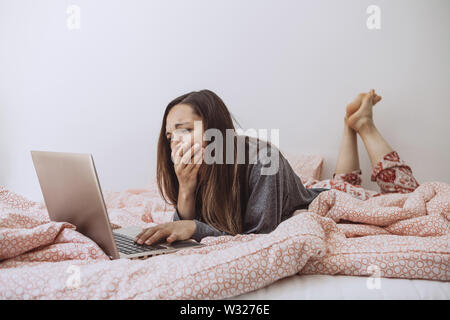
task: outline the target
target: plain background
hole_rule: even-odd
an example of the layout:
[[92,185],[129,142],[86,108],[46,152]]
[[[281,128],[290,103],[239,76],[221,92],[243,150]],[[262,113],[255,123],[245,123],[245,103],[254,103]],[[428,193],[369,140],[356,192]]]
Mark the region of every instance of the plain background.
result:
[[[342,134],[345,106],[360,92],[375,88],[384,99],[374,109],[374,117],[378,128],[391,145],[412,168],[418,181],[450,181],[450,150],[448,140],[450,136],[450,1],[446,0],[322,0],[318,1],[282,0],[178,0],[129,1],[106,0],[38,0],[0,0],[0,184],[34,200],[42,200],[41,193],[29,151],[40,150],[93,153],[103,190],[121,191],[128,188],[145,187],[155,175],[157,141],[164,109],[172,98],[194,90],[211,89],[221,97],[243,128],[280,129],[280,149],[286,152],[320,154],[325,158],[323,178],[329,178],[334,170]],[[365,187],[378,191],[377,185],[370,181],[371,164],[362,142],[358,137],[359,152]],[[369,30],[366,25],[368,5],[378,5],[381,10],[381,30]],[[73,4],[81,8],[80,30],[70,30],[67,26],[67,7]]]

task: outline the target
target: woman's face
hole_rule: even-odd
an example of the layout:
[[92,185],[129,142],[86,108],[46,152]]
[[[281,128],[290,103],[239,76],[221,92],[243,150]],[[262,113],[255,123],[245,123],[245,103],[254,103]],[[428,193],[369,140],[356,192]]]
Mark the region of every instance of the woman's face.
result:
[[201,117],[195,113],[193,108],[189,105],[185,104],[177,104],[169,112],[166,119],[166,136],[170,143],[170,147],[172,151],[183,143],[187,143],[190,142],[192,146],[195,142],[201,142],[203,147],[205,147],[206,143],[203,139],[203,125],[194,126],[194,121],[202,121]]

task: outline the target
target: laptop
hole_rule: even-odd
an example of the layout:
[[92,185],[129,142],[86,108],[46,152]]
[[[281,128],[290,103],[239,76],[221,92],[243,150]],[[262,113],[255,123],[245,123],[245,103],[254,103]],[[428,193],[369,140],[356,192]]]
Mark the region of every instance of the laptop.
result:
[[76,230],[91,239],[112,259],[126,258],[131,259],[142,259],[156,255],[172,253],[184,248],[205,246],[192,239],[172,242],[155,243],[151,245],[140,245],[134,242],[135,237],[143,228],[136,226],[112,230],[92,154],[39,151],[30,151],[49,216],[52,221],[71,223],[76,226]]

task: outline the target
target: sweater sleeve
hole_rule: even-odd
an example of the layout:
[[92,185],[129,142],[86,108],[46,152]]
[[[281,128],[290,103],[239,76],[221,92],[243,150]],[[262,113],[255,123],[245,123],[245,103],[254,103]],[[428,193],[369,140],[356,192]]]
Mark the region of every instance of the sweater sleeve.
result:
[[260,173],[264,166],[259,162],[251,167],[248,180],[249,186],[249,195],[246,208],[245,215],[243,219],[243,231],[245,234],[256,233],[268,233],[275,229],[281,221],[283,206],[283,198],[285,190],[284,185],[281,178],[283,169],[281,165],[276,173],[271,175],[265,175]]
[[[196,225],[196,228],[192,238],[193,239],[199,242],[200,242],[202,238],[209,236],[214,236],[231,235],[227,233],[219,230],[207,224],[196,219],[193,219]],[[177,221],[181,220],[180,217],[178,210],[176,209],[173,217],[173,221]]]

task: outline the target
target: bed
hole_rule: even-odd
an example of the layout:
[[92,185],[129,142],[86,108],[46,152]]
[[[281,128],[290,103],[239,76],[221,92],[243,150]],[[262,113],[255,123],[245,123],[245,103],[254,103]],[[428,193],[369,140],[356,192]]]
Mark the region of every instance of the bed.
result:
[[[70,223],[50,221],[44,203],[32,201],[0,185],[0,299],[354,299],[448,299],[450,274],[450,185],[442,182],[425,182],[410,194],[389,194],[363,201],[337,190],[330,190],[319,194],[307,209],[284,221],[273,231],[267,234],[246,234],[233,236],[205,237],[201,242],[206,246],[199,248],[187,248],[173,253],[142,260],[119,259],[111,261],[93,241],[80,233]],[[147,188],[105,192],[104,196],[113,228],[132,226],[145,227],[171,221],[174,210],[162,201],[153,181]],[[315,165],[307,168],[310,175],[319,175],[321,161],[312,160]]]
[[347,276],[337,275],[294,275],[280,280],[266,287],[234,297],[225,299],[242,300],[311,300],[320,299],[343,300],[351,299],[364,300],[380,299],[435,300],[450,300],[450,283],[443,281],[380,278],[378,285],[376,280],[366,277]]

